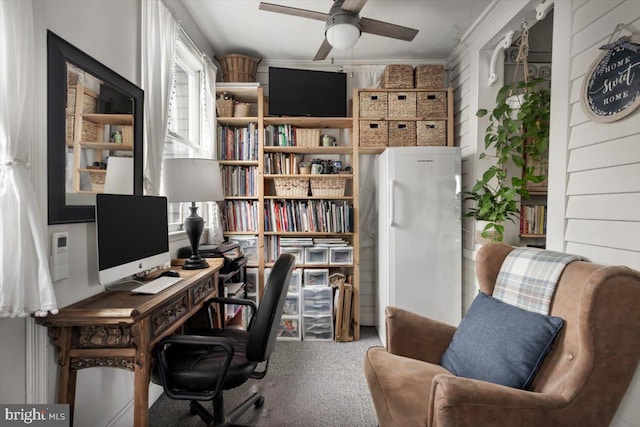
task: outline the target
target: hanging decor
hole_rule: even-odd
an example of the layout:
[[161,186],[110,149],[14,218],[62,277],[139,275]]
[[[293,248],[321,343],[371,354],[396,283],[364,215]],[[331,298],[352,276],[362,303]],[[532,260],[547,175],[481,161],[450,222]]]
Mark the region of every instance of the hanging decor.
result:
[[591,119],[601,122],[611,122],[619,120],[632,113],[640,104],[640,34],[634,33],[614,39],[624,28],[632,30],[624,24],[618,24],[608,43],[599,48],[603,51],[594,62],[586,75],[582,90],[581,103],[584,111]]

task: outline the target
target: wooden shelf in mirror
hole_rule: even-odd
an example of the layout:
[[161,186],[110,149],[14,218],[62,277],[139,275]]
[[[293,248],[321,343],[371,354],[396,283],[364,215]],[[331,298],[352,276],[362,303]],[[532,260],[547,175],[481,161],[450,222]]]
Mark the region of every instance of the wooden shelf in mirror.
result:
[[85,120],[100,124],[121,125],[133,125],[133,116],[130,114],[113,114],[91,113],[86,113],[82,115],[83,120]]

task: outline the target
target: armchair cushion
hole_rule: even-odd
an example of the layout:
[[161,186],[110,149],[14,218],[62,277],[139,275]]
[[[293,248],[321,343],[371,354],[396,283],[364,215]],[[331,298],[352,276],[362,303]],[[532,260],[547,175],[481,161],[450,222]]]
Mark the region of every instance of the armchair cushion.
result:
[[563,324],[562,318],[530,312],[500,301],[490,296],[480,292],[477,296],[460,324],[442,358],[441,365],[448,370],[458,376],[477,379],[516,388],[525,389],[529,386]]

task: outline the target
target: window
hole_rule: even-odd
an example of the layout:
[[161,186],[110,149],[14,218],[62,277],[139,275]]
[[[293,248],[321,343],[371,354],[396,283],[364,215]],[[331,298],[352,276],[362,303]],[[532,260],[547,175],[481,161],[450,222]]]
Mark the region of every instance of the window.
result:
[[[205,118],[204,71],[201,55],[183,30],[179,30],[178,43],[176,49],[176,60],[174,70],[174,86],[169,106],[167,140],[164,146],[163,158],[204,157],[208,143],[205,135],[209,135]],[[189,209],[190,203],[169,203],[169,231],[176,231],[181,229],[185,217],[189,215]],[[197,212],[204,217],[204,210],[201,205]]]

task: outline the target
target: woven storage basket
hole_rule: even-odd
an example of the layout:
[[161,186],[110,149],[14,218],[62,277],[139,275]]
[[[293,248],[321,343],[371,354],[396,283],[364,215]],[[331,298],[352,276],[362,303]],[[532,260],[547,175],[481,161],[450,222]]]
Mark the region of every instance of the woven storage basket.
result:
[[222,74],[224,82],[255,82],[255,78],[258,65],[261,59],[253,58],[245,55],[235,54],[228,54],[219,59],[221,66]]
[[429,118],[432,117],[445,117],[447,113],[447,96],[445,92],[417,92],[417,117]]
[[388,102],[388,117],[392,118],[405,117],[416,117],[416,92],[393,92],[389,93]]
[[440,89],[444,87],[444,65],[419,65],[414,68],[415,78],[415,88]]
[[66,118],[66,142],[68,143],[72,143],[74,139],[74,130],[75,116],[71,115],[67,115]]
[[102,137],[98,138],[99,132],[101,131],[100,127],[97,123],[91,122],[87,120],[82,120],[81,142],[97,142],[102,140]]
[[327,175],[322,178],[311,178],[310,181],[312,196],[317,197],[337,197],[344,196],[346,187],[347,178],[345,177]]
[[314,147],[319,145],[320,139],[320,129],[295,128],[295,142],[296,146],[303,146]]
[[382,84],[382,88],[391,89],[405,89],[414,87],[414,77],[413,66],[409,65],[387,65],[384,70]]
[[418,121],[416,124],[417,146],[446,146],[446,121],[442,120],[437,121]]
[[218,117],[233,117],[234,109],[234,99],[216,99],[216,108]]
[[98,109],[98,99],[97,97],[85,92],[83,97],[82,114],[90,114],[97,113]]
[[388,96],[387,92],[360,92],[359,97],[359,112],[360,118],[379,119],[387,117],[388,105]]
[[291,197],[304,197],[308,196],[309,190],[309,178],[293,177],[274,177],[274,183],[276,192],[276,196]]
[[248,117],[250,114],[251,104],[247,103],[240,102],[236,102],[233,108],[233,117]]
[[97,193],[104,193],[104,188],[106,176],[105,170],[100,172],[89,172],[90,178],[91,180],[92,190]]
[[416,146],[416,125],[415,121],[411,121],[407,122],[403,121],[390,121],[389,128],[389,146]]
[[382,147],[387,146],[388,136],[388,122],[384,121],[380,121],[360,120],[359,125],[359,129],[360,139],[359,146],[378,147]]

